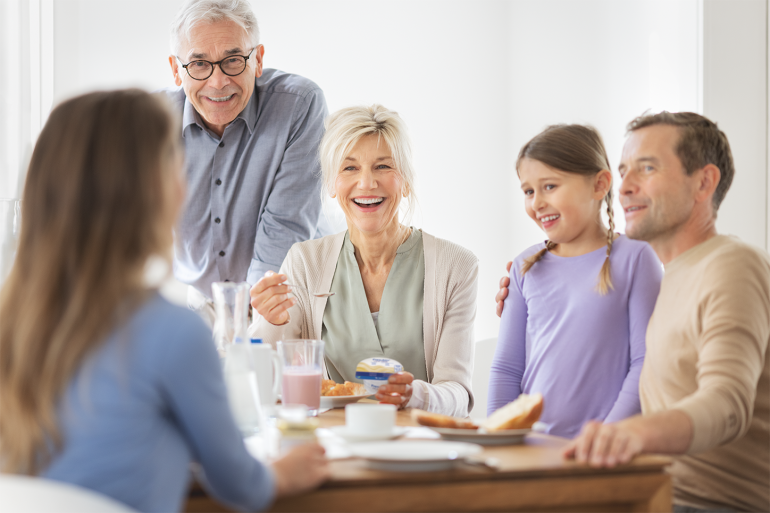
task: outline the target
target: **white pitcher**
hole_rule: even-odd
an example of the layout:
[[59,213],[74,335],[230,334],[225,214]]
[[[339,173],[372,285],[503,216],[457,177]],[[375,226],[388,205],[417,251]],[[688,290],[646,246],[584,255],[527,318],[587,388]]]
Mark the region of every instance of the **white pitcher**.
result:
[[282,373],[282,363],[276,351],[268,344],[262,343],[262,339],[252,338],[250,344],[252,363],[257,379],[262,409],[266,416],[272,416],[275,412],[275,407],[278,397]]

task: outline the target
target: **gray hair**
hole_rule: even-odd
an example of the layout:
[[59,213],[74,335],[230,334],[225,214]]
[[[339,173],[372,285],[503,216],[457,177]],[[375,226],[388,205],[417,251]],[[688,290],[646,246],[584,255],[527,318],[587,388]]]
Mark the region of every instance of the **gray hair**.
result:
[[179,11],[171,26],[171,50],[173,55],[179,55],[180,45],[188,40],[192,28],[201,23],[214,23],[224,21],[230,21],[243,28],[251,40],[251,47],[259,45],[259,30],[257,20],[248,0],[189,0]]
[[408,207],[405,217],[408,221],[418,201],[415,191],[415,176],[412,158],[411,143],[406,125],[397,112],[389,110],[377,103],[369,107],[361,106],[344,108],[328,116],[325,122],[326,130],[319,148],[323,187],[322,196],[334,194],[335,182],[343,161],[355,144],[364,136],[376,135],[387,143],[392,153],[398,172],[403,180],[407,191]]

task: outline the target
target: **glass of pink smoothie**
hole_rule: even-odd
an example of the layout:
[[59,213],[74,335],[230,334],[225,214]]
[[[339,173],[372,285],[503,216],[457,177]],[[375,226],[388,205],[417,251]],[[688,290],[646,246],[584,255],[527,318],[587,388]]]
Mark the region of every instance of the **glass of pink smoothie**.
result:
[[324,342],[320,340],[287,340],[277,342],[277,350],[283,365],[282,390],[282,401],[283,405],[296,404],[303,404],[307,406],[309,415],[314,416],[318,414],[321,392],[322,368],[324,356]]

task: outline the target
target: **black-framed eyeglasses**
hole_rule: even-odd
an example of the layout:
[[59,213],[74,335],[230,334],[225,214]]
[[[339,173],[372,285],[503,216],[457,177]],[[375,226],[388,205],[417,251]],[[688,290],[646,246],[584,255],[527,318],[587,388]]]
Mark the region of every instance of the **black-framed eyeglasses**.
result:
[[[197,80],[206,80],[213,74],[215,65],[218,65],[224,74],[230,76],[236,76],[241,74],[246,68],[248,60],[256,47],[254,47],[247,56],[239,55],[232,55],[216,62],[212,62],[204,60],[195,60],[181,65],[192,79]],[[177,56],[180,61],[182,60]]]

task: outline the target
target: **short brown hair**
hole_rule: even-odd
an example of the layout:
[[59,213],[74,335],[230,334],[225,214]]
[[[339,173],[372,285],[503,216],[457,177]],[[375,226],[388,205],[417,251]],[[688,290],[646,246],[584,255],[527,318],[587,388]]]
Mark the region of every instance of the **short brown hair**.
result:
[[672,113],[664,111],[657,114],[639,116],[627,125],[627,133],[646,127],[656,125],[666,125],[678,127],[680,137],[674,149],[688,176],[709,164],[715,165],[720,171],[720,180],[713,196],[713,206],[715,214],[731,185],[735,171],[733,159],[728,139],[715,123],[703,116],[692,112],[684,112]]

